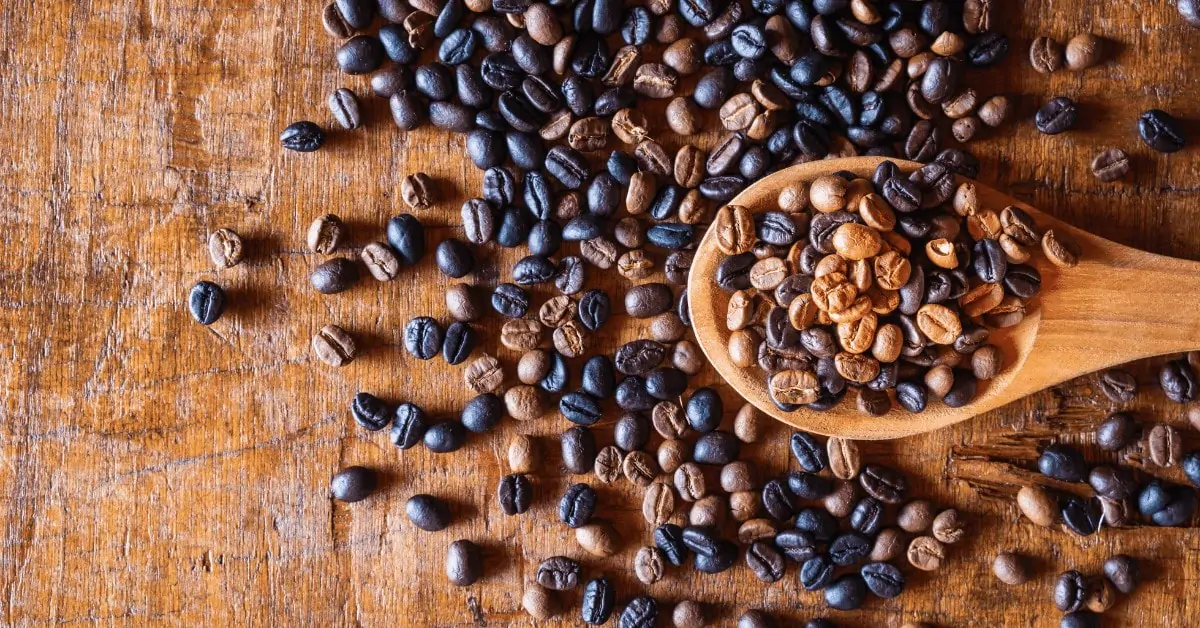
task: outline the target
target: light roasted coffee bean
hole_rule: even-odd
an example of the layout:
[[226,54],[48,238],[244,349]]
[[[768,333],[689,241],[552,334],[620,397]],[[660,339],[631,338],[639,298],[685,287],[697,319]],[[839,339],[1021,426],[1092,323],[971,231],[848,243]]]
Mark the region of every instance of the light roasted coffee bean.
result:
[[836,478],[847,480],[853,479],[858,475],[861,463],[858,446],[854,441],[836,437],[830,437],[827,441],[827,449],[830,470]]
[[921,536],[914,539],[910,544],[907,552],[907,556],[910,564],[923,571],[935,571],[940,568],[945,557],[945,549],[941,542],[930,536]]
[[315,355],[323,362],[334,367],[341,367],[353,361],[358,352],[353,337],[341,327],[334,325],[325,325],[312,339],[312,348]]

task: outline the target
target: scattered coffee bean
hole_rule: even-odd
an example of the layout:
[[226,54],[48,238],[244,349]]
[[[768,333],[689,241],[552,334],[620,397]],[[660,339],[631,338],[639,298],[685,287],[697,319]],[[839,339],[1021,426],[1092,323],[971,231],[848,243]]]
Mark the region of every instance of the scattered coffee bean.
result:
[[473,542],[461,539],[452,543],[448,550],[445,565],[445,570],[448,580],[456,586],[468,586],[478,581],[483,576],[483,560],[482,549]]
[[451,512],[446,502],[434,496],[426,494],[417,494],[408,499],[405,505],[405,512],[408,519],[418,528],[425,531],[434,532],[446,529],[451,524]]
[[1097,179],[1104,182],[1112,182],[1124,178],[1131,171],[1131,164],[1129,156],[1121,148],[1110,148],[1098,154],[1091,163],[1092,172]]
[[325,135],[321,128],[314,123],[307,121],[300,121],[288,125],[280,135],[280,140],[283,148],[298,152],[312,152],[317,150],[324,144]]
[[223,288],[214,283],[206,281],[201,281],[194,285],[189,294],[188,305],[190,313],[196,321],[204,325],[210,325],[219,320],[226,308],[226,294]]
[[348,503],[358,502],[370,496],[376,489],[379,483],[378,475],[374,470],[359,466],[351,466],[343,469],[333,476],[330,485],[330,494],[336,500]]

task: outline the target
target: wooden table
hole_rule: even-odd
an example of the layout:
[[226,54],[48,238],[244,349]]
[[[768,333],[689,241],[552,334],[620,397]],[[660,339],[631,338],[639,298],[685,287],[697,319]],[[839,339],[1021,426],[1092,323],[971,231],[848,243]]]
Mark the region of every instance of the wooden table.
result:
[[[468,397],[457,368],[411,360],[402,349],[400,329],[412,315],[446,317],[441,292],[447,284],[428,259],[389,285],[367,280],[347,294],[325,298],[308,287],[307,273],[320,260],[302,244],[308,221],[327,211],[349,220],[355,246],[379,238],[386,219],[399,211],[399,176],[422,169],[443,182],[440,204],[422,215],[434,241],[455,234],[459,203],[478,189],[479,175],[464,157],[463,139],[425,129],[405,135],[394,129],[381,102],[370,103],[368,130],[334,134],[325,149],[311,156],[284,152],[275,138],[288,122],[306,118],[329,124],[324,96],[343,84],[365,94],[367,80],[340,76],[331,65],[332,42],[320,28],[320,3],[93,0],[31,10],[29,3],[7,3],[1,11],[0,128],[4,128],[0,321],[11,331],[0,342],[5,419],[0,422],[0,625],[525,625],[520,595],[542,557],[583,554],[552,514],[565,484],[553,439],[566,425],[555,415],[520,425],[510,421],[452,456],[394,449],[384,434],[365,433],[348,416],[347,403],[361,389],[450,413]],[[1151,581],[1109,613],[1106,625],[1184,626],[1199,616],[1195,530],[1135,527],[1078,539],[1022,521],[1010,497],[1022,482],[1034,481],[1035,448],[1055,439],[1081,445],[1090,462],[1117,460],[1092,445],[1091,426],[1111,409],[1088,376],[946,431],[901,441],[863,445],[867,456],[907,470],[916,494],[968,511],[975,531],[936,575],[912,574],[907,594],[848,615],[825,611],[818,595],[800,591],[792,570],[782,583],[763,587],[742,565],[715,577],[680,571],[649,588],[635,582],[628,568],[637,547],[649,542],[638,490],[625,483],[601,490],[602,511],[626,538],[617,557],[585,560],[588,574],[606,572],[618,584],[620,606],[634,594],[650,593],[666,604],[688,597],[712,603],[726,625],[747,606],[765,606],[792,620],[832,614],[841,626],[894,626],[917,619],[943,626],[1057,626],[1049,594],[1055,574],[1070,567],[1096,574],[1104,557],[1123,550],[1144,560]],[[1151,153],[1136,138],[1136,114],[1153,106],[1200,120],[1198,37],[1166,3],[1068,3],[1034,0],[1013,8],[1002,22],[1014,39],[1011,61],[974,79],[983,92],[1016,94],[1020,119],[971,146],[984,160],[982,179],[1107,238],[1160,253],[1200,258],[1200,134],[1193,123],[1191,147],[1171,157]],[[532,513],[503,517],[494,498],[509,435],[519,431],[540,435],[548,453]],[[1044,33],[1064,39],[1089,28],[1113,42],[1111,62],[1083,74],[1036,75],[1024,57],[1031,38]],[[331,474],[350,463],[381,468],[389,477],[384,491],[359,505],[334,504],[326,495]],[[309,336],[330,321],[354,331],[368,351],[351,366],[334,371],[311,357]],[[462,537],[488,548],[488,576],[477,586],[453,588],[442,575],[445,547]],[[1179,425],[1193,447],[1200,439],[1154,385],[1159,359],[1131,366],[1147,390],[1131,407],[1141,418]],[[402,513],[407,497],[420,491],[444,495],[454,504],[456,523],[440,534],[416,532]],[[1059,93],[1077,98],[1083,111],[1081,129],[1056,137],[1039,137],[1029,121],[1038,104]],[[211,329],[193,323],[184,306],[188,287],[205,278],[229,288],[232,310]],[[245,265],[216,274],[206,254],[206,236],[221,226],[246,236],[250,255]],[[1036,580],[1008,589],[990,576],[991,560],[1003,548],[1036,556]],[[1123,146],[1135,159],[1134,175],[1116,184],[1100,184],[1087,169],[1093,155],[1108,146]],[[766,474],[789,467],[785,431],[778,427],[748,452]],[[473,283],[492,284],[514,256],[489,250]],[[608,348],[641,328],[618,318],[601,340]],[[486,350],[497,351],[495,321],[486,326]],[[609,277],[598,284],[617,295],[627,283]],[[1179,469],[1146,471],[1180,481]],[[1144,456],[1135,450],[1124,461],[1141,468]],[[567,620],[576,624],[578,591]]]

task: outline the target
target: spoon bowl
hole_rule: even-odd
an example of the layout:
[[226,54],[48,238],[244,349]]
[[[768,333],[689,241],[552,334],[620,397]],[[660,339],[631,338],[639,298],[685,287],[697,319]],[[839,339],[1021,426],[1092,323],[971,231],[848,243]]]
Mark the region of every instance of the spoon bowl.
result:
[[[1072,268],[1058,268],[1037,251],[1029,263],[1042,274],[1042,291],[1030,301],[1026,317],[1014,327],[992,330],[989,343],[997,345],[1006,357],[1002,372],[990,381],[980,383],[975,399],[956,409],[931,398],[925,412],[911,413],[897,406],[881,418],[859,413],[850,393],[832,409],[822,412],[804,408],[788,412],[777,407],[768,394],[764,373],[755,366],[745,369],[734,364],[727,351],[731,334],[724,323],[730,296],[714,280],[716,268],[725,257],[716,244],[715,230],[709,230],[698,247],[689,276],[688,291],[693,328],[701,349],[724,380],[761,411],[797,428],[824,435],[863,440],[893,439],[947,427],[1074,377],[1136,359],[1200,348],[1200,263],[1159,256],[1129,248],[1082,231],[994,189],[977,183],[979,206],[997,211],[1011,205],[1027,211],[1042,232],[1051,228],[1076,240],[1082,252],[1080,264]],[[778,209],[777,197],[784,186],[845,170],[867,179],[886,158],[859,157],[811,162],[785,169],[757,181],[731,201],[756,213]],[[892,159],[905,174],[922,164]]]

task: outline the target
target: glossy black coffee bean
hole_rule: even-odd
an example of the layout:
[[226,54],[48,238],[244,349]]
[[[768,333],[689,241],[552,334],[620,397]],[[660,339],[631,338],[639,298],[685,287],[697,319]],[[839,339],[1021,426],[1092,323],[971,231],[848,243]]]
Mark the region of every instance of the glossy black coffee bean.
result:
[[1195,515],[1197,508],[1197,494],[1192,488],[1178,485],[1169,488],[1170,501],[1165,507],[1151,516],[1152,521],[1159,526],[1183,526],[1189,524]]
[[902,572],[892,564],[884,562],[872,562],[863,566],[860,573],[868,589],[878,597],[888,599],[896,597],[903,593],[906,583],[906,579]]
[[619,383],[615,392],[615,399],[617,404],[621,409],[632,412],[643,412],[651,410],[659,401],[647,392],[644,378],[637,376],[627,376]]
[[817,474],[799,471],[789,471],[785,477],[789,490],[799,499],[812,501],[820,499],[828,495],[832,490],[832,484],[828,478]]
[[817,252],[826,255],[834,253],[833,236],[841,225],[852,222],[861,223],[861,218],[856,214],[845,211],[838,211],[832,213],[816,215],[812,220],[809,229],[809,238],[810,242]]
[[604,399],[613,395],[616,387],[615,374],[612,363],[606,356],[598,355],[590,358],[585,362],[582,373],[581,387],[584,392],[597,399]]
[[885,518],[884,505],[876,499],[869,497],[865,497],[856,504],[850,518],[851,527],[863,534],[874,535],[882,528]]
[[545,166],[546,171],[553,176],[568,189],[578,189],[583,185],[587,178],[589,167],[583,155],[569,147],[560,145],[551,148],[546,157]]
[[649,441],[653,429],[650,421],[645,415],[638,413],[628,413],[621,416],[614,427],[614,444],[625,452],[643,449]]
[[577,528],[581,527],[589,522],[595,510],[597,499],[595,491],[587,484],[578,483],[569,487],[559,503],[559,520],[572,528]]
[[542,78],[535,76],[530,76],[525,78],[521,85],[521,90],[527,102],[543,113],[550,113],[562,107],[562,101],[557,88]]
[[501,93],[498,99],[498,109],[506,122],[513,128],[519,131],[530,132],[536,131],[546,122],[546,115],[531,103],[521,92],[514,90],[508,90]]
[[281,132],[280,139],[281,144],[285,149],[298,152],[313,152],[320,148],[325,140],[325,133],[317,124],[307,121],[299,121],[289,125]]
[[732,292],[746,289],[750,287],[749,269],[758,261],[754,253],[748,252],[741,254],[728,256],[719,263],[716,275],[716,280],[719,286],[727,292]]
[[730,541],[722,539],[716,543],[715,552],[711,555],[694,554],[693,563],[696,570],[702,573],[713,574],[724,572],[736,564],[739,554],[737,545]]
[[419,51],[409,44],[406,32],[401,24],[387,24],[379,28],[378,37],[387,57],[394,63],[406,66],[416,63],[419,58]]
[[609,174],[622,186],[628,186],[632,177],[639,169],[636,159],[631,155],[623,151],[615,150],[610,153],[610,155],[606,163],[606,168]]
[[670,400],[679,398],[687,388],[687,375],[678,369],[674,368],[660,368],[652,371],[646,376],[646,391],[653,397],[660,400]]
[[1103,465],[1093,468],[1088,475],[1088,483],[1099,496],[1118,501],[1134,497],[1140,490],[1130,470],[1120,467]]
[[674,184],[668,184],[659,188],[650,206],[649,213],[652,218],[659,221],[671,219],[677,214],[679,207],[687,191],[683,188]]
[[451,453],[461,448],[466,443],[466,433],[461,424],[455,421],[445,421],[431,426],[424,432],[423,441],[428,450],[435,453]]
[[436,16],[433,29],[434,36],[438,38],[448,38],[461,21],[467,10],[462,0],[448,0]]
[[584,327],[591,331],[598,331],[611,317],[612,310],[611,301],[608,294],[598,289],[592,289],[584,293],[578,304],[577,315]]
[[692,98],[701,108],[713,110],[717,109],[729,98],[735,84],[735,78],[731,69],[727,67],[716,67],[703,74],[697,83],[693,92]]
[[586,426],[596,424],[602,417],[602,410],[597,400],[584,392],[578,391],[564,395],[559,401],[559,409],[564,418],[574,423]]
[[859,483],[868,495],[888,504],[894,504],[903,501],[907,491],[907,480],[903,473],[892,468],[874,464],[870,464],[863,467],[859,475]]
[[1038,110],[1035,116],[1035,127],[1042,133],[1049,135],[1059,134],[1074,127],[1077,121],[1078,115],[1077,107],[1074,101],[1069,98],[1060,96],[1051,100]]
[[351,403],[351,413],[357,423],[364,428],[371,431],[378,431],[388,426],[392,422],[393,412],[390,406],[383,400],[369,393],[361,392],[356,394]]
[[666,347],[652,340],[640,339],[629,342],[619,348],[614,358],[614,363],[617,370],[626,375],[643,375],[649,372],[660,364],[666,356]]
[[717,553],[718,545],[721,540],[720,533],[716,528],[709,526],[688,526],[683,528],[681,535],[682,543],[691,551],[700,555],[711,556]]
[[601,172],[591,179],[587,187],[586,198],[588,211],[591,215],[602,218],[612,216],[619,207],[624,195],[619,183],[609,172]]
[[563,432],[560,440],[563,464],[568,471],[576,475],[592,472],[597,453],[597,446],[594,434],[585,426],[575,426]]
[[219,320],[226,308],[227,300],[225,290],[213,282],[201,281],[194,285],[189,293],[188,304],[189,311],[195,320],[204,325],[210,325]]
[[571,68],[575,73],[588,78],[599,78],[606,73],[613,60],[608,45],[603,38],[589,33],[585,33],[579,36],[571,57]]
[[456,86],[456,79],[451,69],[442,63],[432,63],[416,68],[414,75],[414,84],[419,93],[434,101],[447,101],[454,97]]
[[582,290],[585,277],[585,272],[582,259],[576,256],[568,256],[559,261],[558,273],[555,279],[556,288],[563,294],[567,295],[576,294]]
[[570,378],[568,366],[564,358],[557,351],[549,350],[550,360],[550,368],[546,375],[538,382],[538,387],[549,393],[556,394],[562,393],[566,389]]
[[523,79],[525,74],[512,55],[506,52],[498,52],[486,56],[481,63],[480,70],[482,80],[491,88],[500,91],[510,90],[518,87]]
[[740,441],[731,433],[718,430],[703,435],[697,440],[693,449],[693,460],[699,464],[710,465],[724,465],[737,459],[740,451]]
[[820,159],[828,155],[830,148],[830,141],[829,134],[821,124],[805,119],[801,119],[792,126],[792,139],[795,146],[802,154],[812,159]]
[[1090,499],[1083,498],[1075,495],[1063,495],[1060,501],[1061,515],[1064,525],[1078,535],[1087,536],[1096,533],[1100,527],[1102,512],[1098,499],[1094,497]]
[[615,589],[609,580],[603,577],[599,577],[589,581],[584,588],[581,605],[581,620],[590,625],[602,625],[607,623],[615,608]]
[[873,543],[869,538],[857,532],[847,532],[837,536],[830,545],[829,554],[835,565],[844,566],[851,566],[860,563],[870,554]]
[[506,248],[511,248],[519,246],[527,241],[533,223],[528,213],[520,208],[512,205],[503,208],[500,213],[500,223],[496,235],[496,243]]
[[497,286],[491,296],[492,308],[506,318],[521,318],[528,312],[530,301],[528,294],[522,289],[514,284],[505,283]]
[[1185,403],[1196,399],[1198,386],[1196,375],[1187,360],[1180,359],[1167,362],[1160,370],[1159,377],[1160,386],[1168,399],[1177,403]]
[[502,165],[507,158],[507,149],[502,136],[494,131],[477,128],[468,133],[466,143],[468,156],[477,168],[485,169]]
[[443,530],[450,525],[452,518],[451,512],[446,502],[434,496],[426,494],[417,494],[408,499],[405,504],[405,514],[412,524],[423,531],[434,532]]
[[811,473],[818,473],[828,465],[828,458],[825,446],[809,433],[803,432],[794,432],[790,440],[790,449],[802,469]]
[[1039,294],[1041,286],[1041,274],[1035,267],[1023,264],[1009,266],[1003,282],[1007,292],[1022,299],[1029,299]]
[[425,240],[424,227],[418,219],[408,213],[392,217],[387,224],[386,233],[388,243],[404,264],[410,266],[416,264],[425,253]]
[[682,250],[692,243],[695,233],[694,225],[671,223],[655,224],[647,230],[646,237],[650,243],[660,248],[671,250]]
[[798,102],[804,102],[816,99],[816,89],[806,84],[794,79],[786,68],[777,66],[771,68],[768,72],[768,77],[772,84],[778,88],[789,98]]
[[928,400],[928,394],[927,389],[921,382],[905,381],[897,384],[896,389],[896,395],[898,403],[905,409],[914,413],[919,413],[925,410]]
[[428,428],[429,419],[420,407],[410,403],[405,403],[398,406],[394,414],[394,420],[390,435],[391,442],[396,446],[402,449],[408,449],[422,441]]
[[816,541],[825,542],[831,541],[838,534],[838,522],[823,508],[809,507],[799,511],[796,517],[795,528],[812,536]]
[[652,34],[653,24],[653,16],[645,7],[635,6],[629,8],[626,12],[620,30],[622,39],[626,45],[643,46],[649,42]]
[[516,284],[522,286],[529,286],[552,281],[557,270],[557,265],[545,257],[530,255],[518,261],[514,266],[512,270],[513,279]]
[[470,249],[466,244],[459,240],[452,238],[441,241],[436,249],[435,254],[436,263],[440,272],[445,275],[452,278],[461,278],[471,273],[475,266],[475,261]]
[[566,241],[573,242],[577,242],[589,240],[599,237],[604,234],[604,229],[600,220],[593,216],[585,214],[570,220],[563,229],[563,236]]
[[991,32],[977,37],[967,49],[966,54],[968,62],[977,67],[987,67],[997,64],[1007,56],[1009,49],[1009,42],[1007,37],[1001,33]]
[[713,67],[724,66],[733,66],[738,61],[742,59],[734,47],[732,41],[728,39],[720,39],[713,42],[706,47],[703,53],[703,59],[704,65]]
[[432,359],[441,351],[444,337],[444,332],[436,320],[429,317],[416,317],[407,323],[404,333],[404,342],[406,350],[414,357],[424,360]]
[[836,567],[828,556],[823,554],[819,554],[803,562],[799,575],[802,586],[809,591],[815,591],[823,589],[832,582]]
[[629,88],[619,87],[614,87],[603,91],[597,97],[593,107],[593,111],[597,116],[606,117],[611,116],[621,109],[634,106],[638,95]]
[[475,330],[466,322],[456,321],[447,327],[442,347],[442,356],[449,365],[456,365],[464,363],[475,348],[478,339]]
[[679,12],[682,18],[692,26],[699,28],[706,26],[716,18],[721,9],[721,5],[715,0],[690,0],[679,5]]
[[867,588],[861,575],[852,573],[840,576],[826,587],[824,593],[825,602],[829,607],[838,610],[847,611],[859,609],[865,601],[867,593]]
[[1151,109],[1141,114],[1138,120],[1138,128],[1139,136],[1145,144],[1154,150],[1164,153],[1173,153],[1182,149],[1187,143],[1186,133],[1181,122],[1170,114],[1158,109]]
[[818,551],[817,544],[810,534],[801,530],[787,529],[778,533],[774,539],[775,545],[788,559],[799,563],[803,563],[817,555]]
[[1088,473],[1088,466],[1081,453],[1076,449],[1068,445],[1060,444],[1054,444],[1047,447],[1038,458],[1038,466],[1039,472],[1048,477],[1068,482],[1084,482]]
[[724,409],[723,403],[717,391],[711,388],[705,387],[696,390],[688,400],[685,408],[685,412],[689,426],[698,433],[705,434],[712,432],[719,427],[723,417]]
[[[531,255],[541,257],[552,255],[560,249],[563,241],[561,228],[558,223],[551,220],[539,220],[532,225],[527,241],[528,248]],[[557,274],[557,264],[552,263],[550,276],[546,281],[552,281]]]
[[478,69],[472,67],[468,65],[459,65],[454,68],[455,89],[462,104],[477,109],[490,106],[493,94],[491,88],[484,83]]
[[529,508],[533,498],[533,484],[524,474],[510,474],[502,478],[497,489],[497,499],[504,514],[510,516],[525,513]]
[[683,540],[683,528],[673,524],[665,524],[656,528],[653,534],[653,539],[656,547],[662,551],[668,562],[675,566],[682,566],[688,556],[689,551]]
[[553,66],[551,49],[536,42],[527,34],[522,34],[513,40],[511,47],[512,54],[519,67],[525,72],[530,75],[536,76],[545,74],[551,71]]
[[772,479],[765,483],[761,492],[761,498],[764,508],[770,516],[777,520],[782,521],[790,519],[796,512],[798,505],[798,498],[793,494],[785,481],[780,479]]
[[583,117],[589,114],[595,102],[595,94],[590,82],[581,76],[573,75],[563,80],[561,87],[562,94],[567,107],[576,116]]
[[378,39],[372,36],[358,35],[348,40],[335,51],[335,59],[341,71],[346,74],[355,75],[369,74],[381,66],[386,55],[382,45]]
[[526,172],[533,171],[541,167],[545,160],[546,150],[542,141],[536,134],[517,131],[511,131],[505,134],[505,142],[509,155],[515,166]]
[[472,432],[481,433],[487,432],[494,428],[505,415],[506,409],[503,400],[498,396],[492,393],[487,393],[476,396],[465,405],[460,417],[463,426]]
[[735,175],[724,175],[705,178],[697,189],[703,197],[718,203],[724,203],[730,200],[746,187],[746,182],[742,177]]
[[766,174],[772,163],[771,154],[766,147],[760,146],[753,146],[743,154],[738,163],[738,173],[745,181],[754,181]]

